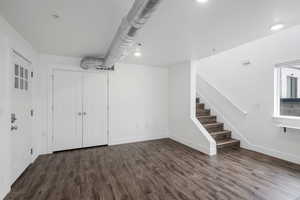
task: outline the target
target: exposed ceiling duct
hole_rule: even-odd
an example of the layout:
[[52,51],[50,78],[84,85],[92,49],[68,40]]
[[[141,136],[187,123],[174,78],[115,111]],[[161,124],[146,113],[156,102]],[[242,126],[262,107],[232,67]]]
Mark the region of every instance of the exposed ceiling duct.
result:
[[80,64],[81,68],[86,70],[90,69],[105,70],[114,70],[114,66],[108,67],[104,65],[104,58],[90,57],[86,57],[82,59]]
[[127,16],[123,18],[122,22],[111,44],[108,52],[105,58],[101,58],[87,57],[83,58],[81,62],[81,67],[84,69],[95,68],[99,68],[108,69],[112,68],[114,64],[122,60],[126,56],[128,55],[131,49],[135,42],[136,37],[139,31],[148,20],[159,4],[163,0],[135,0],[133,5]]
[[86,69],[86,70],[90,68],[96,68],[102,66],[103,66],[104,60],[103,58],[90,57],[86,57],[81,60],[81,65],[80,63],[81,68]]

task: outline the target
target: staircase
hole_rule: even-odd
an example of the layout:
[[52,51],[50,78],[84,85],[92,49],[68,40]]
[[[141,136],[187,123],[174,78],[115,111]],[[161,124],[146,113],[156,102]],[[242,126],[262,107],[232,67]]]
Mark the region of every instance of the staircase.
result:
[[197,118],[200,122],[207,130],[216,141],[218,151],[221,150],[231,148],[239,148],[240,146],[240,141],[232,138],[231,135],[231,131],[227,130],[224,130],[224,124],[217,121],[217,117],[212,115],[211,116],[211,111],[209,109],[205,109],[205,104],[201,103],[200,102],[199,98],[197,98],[196,103],[196,116]]

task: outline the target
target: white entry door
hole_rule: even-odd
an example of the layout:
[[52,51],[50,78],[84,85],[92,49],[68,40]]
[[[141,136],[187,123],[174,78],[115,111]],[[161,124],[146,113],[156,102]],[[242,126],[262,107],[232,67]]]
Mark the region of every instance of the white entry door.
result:
[[107,117],[108,119],[107,112],[107,73],[84,73],[83,78],[83,147],[89,147],[101,145],[108,145],[107,124]]
[[12,69],[11,78],[12,82],[11,93],[11,145],[11,183],[12,183],[21,175],[31,162],[31,141],[32,121],[31,117],[32,101],[31,87],[30,76],[31,67],[29,63],[25,60],[19,56],[13,53],[12,58]]
[[54,71],[53,98],[53,151],[59,151],[79,148],[96,146],[108,144],[107,127],[107,90],[108,86],[107,81],[107,73],[78,72],[74,71],[65,71],[58,70]]
[[64,71],[58,70],[54,71],[53,86],[53,107],[54,105],[53,114],[53,150],[56,151],[66,150],[80,148],[82,147],[82,73],[70,71]]

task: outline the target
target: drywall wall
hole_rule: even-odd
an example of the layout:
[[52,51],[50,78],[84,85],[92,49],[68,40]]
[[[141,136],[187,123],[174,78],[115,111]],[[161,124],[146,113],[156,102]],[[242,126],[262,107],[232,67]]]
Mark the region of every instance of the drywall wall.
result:
[[[10,181],[11,173],[11,144],[10,140],[11,135],[10,130],[10,91],[9,89],[11,84],[10,80],[11,61],[11,57],[12,49],[17,51],[26,57],[33,62],[33,68],[35,68],[37,55],[36,53],[29,43],[28,43],[7,23],[5,19],[0,16],[0,95],[0,139],[0,181],[0,200],[6,195],[10,188],[11,180]],[[35,127],[32,133],[33,138],[32,145],[35,150],[36,148],[36,139],[35,134],[38,127]],[[36,151],[32,158],[33,160],[37,156]],[[34,88],[33,95],[35,95],[35,90]],[[33,84],[35,88],[35,85],[34,79]]]
[[168,137],[168,69],[136,65],[122,64],[117,64],[115,72],[110,72],[109,84],[110,120],[110,144],[116,144],[153,139],[164,138]]
[[[242,140],[243,147],[297,163],[300,163],[300,150],[299,146],[300,140],[300,130],[289,130],[285,134],[281,128],[276,126],[280,123],[286,123],[300,127],[300,121],[293,119],[273,119],[274,99],[274,68],[276,64],[295,60],[300,58],[300,41],[299,37],[300,33],[300,26],[296,26],[265,38],[260,39],[207,58],[193,61],[193,65],[197,68],[197,74],[205,80],[198,79],[198,93],[206,98],[213,109],[220,112],[218,114],[225,119],[225,123],[233,128],[233,136]],[[246,111],[249,115],[244,115],[235,107],[230,103],[232,103]],[[250,65],[242,65],[246,61],[250,61]],[[225,95],[231,102],[224,99]]]
[[169,134],[172,139],[179,142],[189,146],[200,151],[209,155],[216,155],[216,144],[209,134],[196,118],[196,102],[196,68],[191,66],[191,63],[187,61],[182,63],[176,64],[169,67]]
[[[110,145],[168,137],[168,69],[137,65],[127,64],[116,64],[115,71],[109,73],[109,143]],[[39,76],[41,89],[43,120],[43,128],[40,140],[40,153],[46,153],[51,152],[51,139],[52,135],[51,128],[51,76],[53,68],[59,69],[82,70],[79,66],[80,62],[80,58],[74,58],[45,55],[40,55],[40,61]]]

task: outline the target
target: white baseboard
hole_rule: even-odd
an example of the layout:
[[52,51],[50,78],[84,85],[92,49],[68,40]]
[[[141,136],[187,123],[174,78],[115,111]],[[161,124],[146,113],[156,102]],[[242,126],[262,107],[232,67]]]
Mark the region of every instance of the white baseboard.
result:
[[8,187],[0,193],[0,199],[4,199],[6,196],[10,191],[11,190],[10,187]]
[[160,139],[168,138],[168,135],[164,134],[166,135],[155,136],[139,137],[132,138],[128,138],[117,140],[111,140],[109,143],[109,145],[115,145],[131,143],[147,141],[155,140]]
[[[0,199],[4,199],[5,196],[11,191],[11,187],[14,182],[15,181],[11,181],[10,179],[10,186],[6,188],[7,189],[0,194]],[[39,155],[34,155],[31,160],[31,161],[26,168],[22,173],[24,173],[24,172],[31,164],[35,162],[35,161]]]
[[241,147],[243,148],[257,152],[270,156],[283,160],[297,164],[300,164],[300,157],[295,156],[291,154],[289,154],[282,152],[267,148],[256,145],[250,144],[242,141],[241,143]]
[[31,163],[34,163],[39,156],[43,154],[34,154],[34,156],[32,158]]
[[198,144],[195,144],[191,141],[189,141],[185,139],[174,136],[170,136],[169,138],[175,141],[185,145],[201,152],[208,155],[212,156],[211,153],[210,149]]

